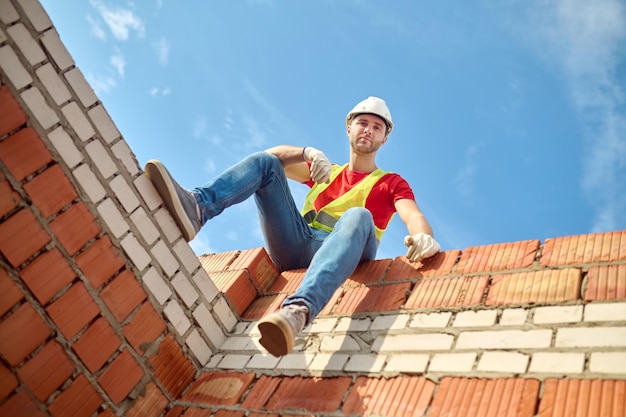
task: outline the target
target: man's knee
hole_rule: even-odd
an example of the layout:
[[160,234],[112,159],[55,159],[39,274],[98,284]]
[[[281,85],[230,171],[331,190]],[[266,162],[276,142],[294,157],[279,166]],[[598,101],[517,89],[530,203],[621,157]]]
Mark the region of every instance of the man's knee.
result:
[[345,226],[355,229],[364,229],[369,230],[374,228],[373,217],[370,211],[362,207],[352,207],[347,210],[342,216],[337,224],[341,223]]

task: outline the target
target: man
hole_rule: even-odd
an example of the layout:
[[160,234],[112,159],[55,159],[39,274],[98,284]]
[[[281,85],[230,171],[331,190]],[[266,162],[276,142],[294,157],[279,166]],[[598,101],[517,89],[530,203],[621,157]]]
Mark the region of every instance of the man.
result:
[[[375,158],[378,151],[386,142],[393,128],[391,115],[384,101],[375,97],[370,97],[355,106],[345,118],[350,147],[350,161],[342,166],[331,164],[323,152],[312,147],[278,146],[251,155],[232,167],[204,186],[187,191],[174,181],[162,163],[153,160],[146,163],[146,171],[187,240],[191,240],[205,222],[221,213],[224,209],[253,195],[257,204],[260,222],[270,257],[280,271],[302,268],[308,268],[297,291],[284,301],[280,310],[261,319],[258,324],[261,335],[260,344],[276,357],[292,352],[296,335],[317,316],[336,290],[353,272],[361,261],[374,260],[381,237],[396,211],[410,232],[404,241],[408,248],[407,257],[412,263],[436,254],[441,249],[432,236],[432,229],[416,203],[411,188],[405,180],[397,174],[387,173],[377,167]],[[309,185],[311,189],[301,212],[296,207],[287,182],[287,178]]]

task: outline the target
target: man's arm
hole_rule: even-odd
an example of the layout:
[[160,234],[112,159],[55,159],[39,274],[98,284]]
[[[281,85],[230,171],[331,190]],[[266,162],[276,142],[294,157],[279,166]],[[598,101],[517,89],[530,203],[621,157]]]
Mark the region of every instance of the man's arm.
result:
[[302,183],[310,180],[310,173],[308,165],[303,158],[303,148],[290,145],[280,145],[267,149],[265,152],[272,154],[278,157],[284,167],[286,175],[289,179]]
[[414,235],[418,233],[424,233],[433,236],[433,232],[430,225],[416,203],[416,202],[410,199],[401,199],[396,202],[395,205],[396,210],[401,219],[405,224],[410,235]]

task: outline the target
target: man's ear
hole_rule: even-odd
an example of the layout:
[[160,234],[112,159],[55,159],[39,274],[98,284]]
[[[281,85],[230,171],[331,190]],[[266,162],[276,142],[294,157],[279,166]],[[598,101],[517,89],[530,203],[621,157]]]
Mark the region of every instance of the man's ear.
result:
[[346,132],[348,136],[350,133],[350,124],[348,124],[346,128]]

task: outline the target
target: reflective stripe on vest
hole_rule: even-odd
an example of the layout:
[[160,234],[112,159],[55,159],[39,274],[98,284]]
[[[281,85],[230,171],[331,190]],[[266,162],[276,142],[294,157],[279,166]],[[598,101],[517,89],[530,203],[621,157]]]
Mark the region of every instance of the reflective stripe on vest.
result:
[[[303,208],[301,212],[306,222],[313,227],[319,228],[331,232],[336,223],[346,210],[352,207],[365,207],[366,200],[374,186],[380,179],[388,173],[378,168],[360,181],[358,184],[336,199],[330,202],[317,213],[314,203],[320,194],[326,190],[343,170],[347,168],[348,164],[341,166],[333,165],[329,183],[315,183],[307,195]],[[380,241],[386,229],[382,229],[375,227],[377,240]]]

